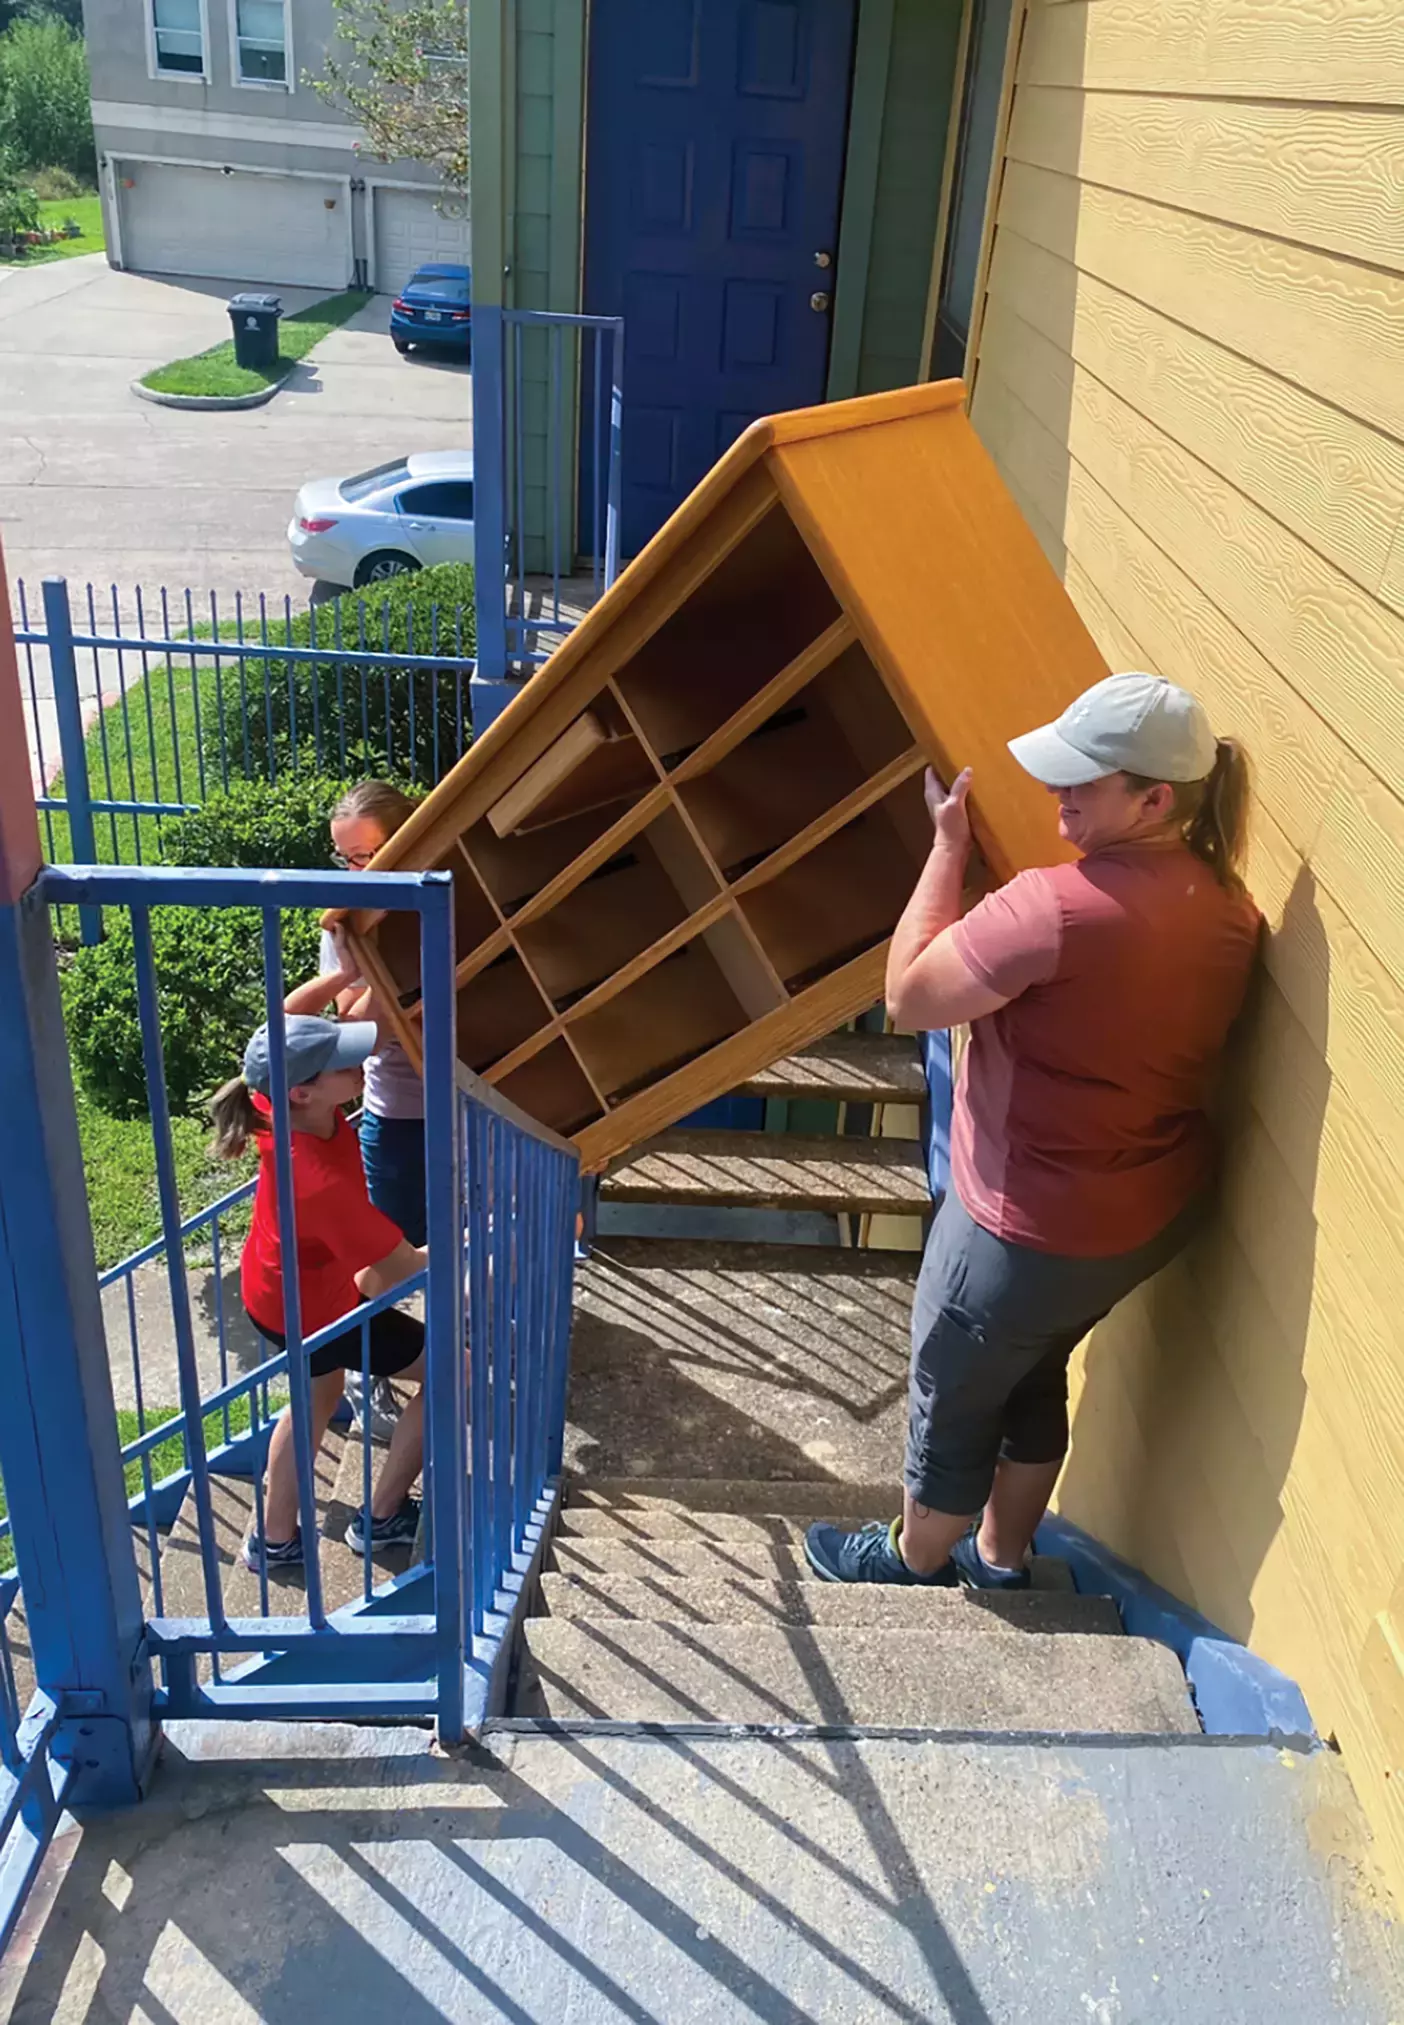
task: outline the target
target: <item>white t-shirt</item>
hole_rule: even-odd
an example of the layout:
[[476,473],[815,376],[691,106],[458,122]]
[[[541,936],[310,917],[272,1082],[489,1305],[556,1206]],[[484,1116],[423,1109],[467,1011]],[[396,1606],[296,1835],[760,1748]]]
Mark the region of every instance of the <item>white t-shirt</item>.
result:
[[[396,1040],[390,1039],[379,1052],[366,1059],[364,1076],[364,1108],[378,1117],[400,1119],[421,1119],[424,1115],[424,1097],[422,1081],[405,1051]],[[322,931],[318,968],[323,975],[339,969],[341,954],[330,932]]]

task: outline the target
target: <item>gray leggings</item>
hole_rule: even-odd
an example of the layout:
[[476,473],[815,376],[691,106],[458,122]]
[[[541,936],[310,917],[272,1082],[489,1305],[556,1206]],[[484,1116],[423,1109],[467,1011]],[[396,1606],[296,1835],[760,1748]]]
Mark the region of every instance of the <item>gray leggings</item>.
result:
[[1192,1236],[1205,1211],[1201,1200],[1194,1201],[1145,1246],[1112,1257],[1083,1258],[1047,1253],[1001,1239],[976,1224],[951,1190],[942,1202],[928,1239],[915,1295],[904,1482],[915,1501],[948,1515],[980,1512],[988,1498],[998,1459],[1035,1464],[1060,1461],[1068,1446],[1067,1365],[1074,1348],[1118,1301],[1168,1263]]

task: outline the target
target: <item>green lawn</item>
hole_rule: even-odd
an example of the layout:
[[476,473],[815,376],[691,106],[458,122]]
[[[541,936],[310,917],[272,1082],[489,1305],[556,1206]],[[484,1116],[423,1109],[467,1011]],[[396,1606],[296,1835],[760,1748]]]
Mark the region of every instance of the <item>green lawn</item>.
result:
[[[79,1086],[77,1093],[78,1118],[99,1271],[109,1268],[161,1235],[153,1143],[149,1120],[115,1120],[93,1103]],[[191,1216],[239,1184],[255,1170],[252,1157],[238,1163],[212,1161],[205,1150],[210,1128],[204,1121],[180,1116],[172,1120],[172,1140],[183,1216]],[[237,1242],[247,1227],[248,1206],[242,1206],[222,1219],[222,1238]]]
[[372,299],[366,291],[351,291],[322,300],[280,321],[280,361],[271,373],[236,366],[232,339],[194,356],[173,362],[143,375],[142,385],[153,391],[178,395],[227,397],[255,392],[281,381],[314,346],[349,319]]
[[58,241],[48,246],[28,249],[18,264],[29,266],[103,251],[105,244],[100,198],[94,194],[73,198],[63,198],[41,201],[39,208],[41,225],[47,228],[59,226],[71,217],[83,227],[81,236]]

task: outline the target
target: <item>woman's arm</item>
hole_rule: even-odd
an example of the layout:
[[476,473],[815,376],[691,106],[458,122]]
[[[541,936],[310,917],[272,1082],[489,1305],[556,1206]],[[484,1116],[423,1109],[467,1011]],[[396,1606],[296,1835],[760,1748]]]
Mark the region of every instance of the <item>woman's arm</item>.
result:
[[335,1005],[339,1014],[344,1015],[343,999],[360,983],[359,973],[340,936],[332,932],[323,932],[321,962],[326,965],[329,952],[337,958],[337,967],[325,969],[316,977],[295,988],[284,999],[284,1010],[287,1015],[320,1015],[330,1006]]
[[895,1026],[910,1031],[946,1028],[995,1012],[1010,1001],[983,984],[970,970],[955,947],[949,931],[960,917],[972,840],[966,803],[972,777],[968,768],[959,775],[948,793],[929,769],[926,778],[926,800],[934,825],[932,850],[892,938],[886,972],[886,1002]]
[[356,1285],[364,1299],[371,1300],[425,1269],[428,1263],[428,1248],[411,1245],[408,1240],[401,1239],[400,1243],[383,1259],[374,1265],[363,1268],[354,1275]]

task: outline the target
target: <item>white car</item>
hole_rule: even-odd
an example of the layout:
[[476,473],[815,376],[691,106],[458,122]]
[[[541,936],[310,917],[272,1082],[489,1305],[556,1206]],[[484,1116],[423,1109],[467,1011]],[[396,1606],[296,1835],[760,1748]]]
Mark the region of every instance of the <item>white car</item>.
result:
[[347,587],[361,587],[439,563],[472,561],[474,553],[473,459],[470,451],[418,452],[349,478],[311,480],[298,492],[288,533],[294,567],[305,577]]

